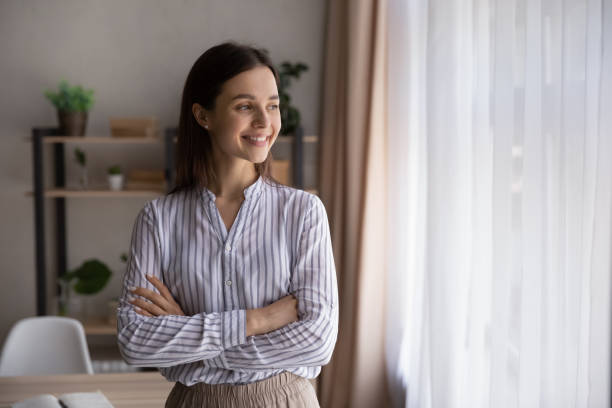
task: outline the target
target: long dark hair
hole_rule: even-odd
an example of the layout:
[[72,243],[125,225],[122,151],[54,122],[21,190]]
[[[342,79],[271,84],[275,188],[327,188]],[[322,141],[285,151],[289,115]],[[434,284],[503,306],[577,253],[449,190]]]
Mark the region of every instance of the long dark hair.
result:
[[[223,84],[230,79],[243,72],[259,66],[266,66],[272,71],[278,86],[279,80],[277,71],[266,52],[261,49],[232,42],[226,42],[210,48],[201,55],[194,64],[187,77],[183,91],[178,132],[176,163],[176,184],[171,193],[186,189],[207,187],[216,177],[212,160],[212,144],[210,135],[207,130],[198,124],[192,112],[193,103],[197,103],[207,110],[213,110],[215,106],[215,100],[220,93]],[[273,180],[270,173],[270,164],[273,156],[270,151],[265,161],[255,164],[255,168],[258,174],[266,180]]]

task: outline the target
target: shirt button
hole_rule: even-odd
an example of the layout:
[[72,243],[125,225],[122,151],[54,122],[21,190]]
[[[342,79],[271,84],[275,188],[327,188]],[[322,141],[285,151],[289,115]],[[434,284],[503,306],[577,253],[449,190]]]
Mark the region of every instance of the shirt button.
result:
[[231,247],[228,243],[225,247],[225,249],[228,253],[229,252],[231,251]]
[[232,281],[230,280],[228,280],[225,282],[227,286],[231,286],[232,285]]

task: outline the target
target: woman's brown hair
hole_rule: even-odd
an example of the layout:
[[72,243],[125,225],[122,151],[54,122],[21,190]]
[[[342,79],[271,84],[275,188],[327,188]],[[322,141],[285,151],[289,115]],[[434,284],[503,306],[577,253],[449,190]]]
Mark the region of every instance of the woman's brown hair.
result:
[[[207,130],[198,124],[192,112],[192,104],[197,103],[207,110],[214,110],[216,97],[221,93],[222,86],[226,81],[243,72],[259,66],[266,66],[272,71],[278,85],[279,79],[278,74],[267,53],[263,50],[253,47],[232,42],[226,42],[213,47],[204,52],[196,61],[188,74],[183,91],[178,132],[176,163],[176,184],[171,193],[186,189],[207,187],[216,177],[212,160],[212,144],[210,135]],[[273,180],[270,174],[270,164],[272,157],[271,151],[265,161],[255,164],[256,172],[266,180]]]

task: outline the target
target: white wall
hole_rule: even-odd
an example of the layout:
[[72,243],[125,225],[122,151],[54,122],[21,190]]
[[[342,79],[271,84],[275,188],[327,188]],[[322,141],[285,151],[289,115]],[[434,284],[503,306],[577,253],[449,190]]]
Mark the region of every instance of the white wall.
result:
[[[31,144],[25,141],[34,126],[56,126],[56,111],[43,96],[43,90],[55,87],[62,78],[95,90],[95,104],[90,114],[87,135],[109,135],[108,116],[157,115],[162,127],[177,125],[182,87],[191,65],[204,50],[217,43],[231,39],[258,45],[269,50],[274,61],[305,61],[311,68],[291,90],[295,103],[301,110],[306,134],[318,134],[321,78],[326,4],[325,0],[208,0],[204,1],[134,0],[0,0],[0,251],[0,342],[16,320],[35,314],[35,293],[33,199],[23,194],[32,189]],[[74,268],[87,258],[96,257],[107,263],[115,271],[111,284],[91,301],[92,311],[103,313],[105,301],[118,293],[123,272],[118,257],[128,247],[134,216],[148,199],[144,198],[119,199],[67,199],[68,267]],[[163,168],[162,146],[87,146],[90,165],[90,182],[95,183],[105,182],[104,170],[109,164],[120,163],[126,168]],[[55,272],[52,239],[52,202],[48,200],[48,265],[50,280]],[[72,162],[72,147],[67,146],[67,182],[74,183],[77,179]]]

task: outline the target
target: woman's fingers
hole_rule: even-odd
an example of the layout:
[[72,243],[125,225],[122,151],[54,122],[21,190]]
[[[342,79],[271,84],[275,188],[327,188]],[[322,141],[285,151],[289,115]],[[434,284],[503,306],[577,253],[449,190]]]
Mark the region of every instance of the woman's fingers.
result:
[[147,312],[144,310],[137,307],[134,307],[135,312],[144,316],[151,317],[155,317],[155,316],[148,312]]
[[144,300],[139,298],[132,298],[128,302],[145,312],[147,312],[153,316],[158,316],[168,314],[162,309],[153,303]]
[[170,301],[174,301],[174,300],[168,288],[156,277],[152,275],[146,275],[146,279],[153,285],[166,300]]
[[169,290],[157,277],[150,275],[146,275],[147,280],[153,284],[156,289],[160,292],[163,297],[167,302],[167,306],[163,308],[170,314],[177,315],[185,315],[181,308],[176,302],[173,297]]
[[168,308],[168,301],[164,297],[157,293],[151,290],[139,287],[132,290],[131,291],[132,294],[140,296],[148,300],[164,310]]
[[[141,287],[135,288],[130,290],[131,293],[146,299],[142,304],[148,306],[142,308],[147,312],[151,313],[155,316],[164,315],[176,315],[183,316],[184,314],[180,306],[175,301],[167,287],[158,279],[155,277],[150,275],[146,275],[147,280],[161,293]],[[130,303],[135,304],[131,300]],[[150,305],[154,305],[153,309]]]

